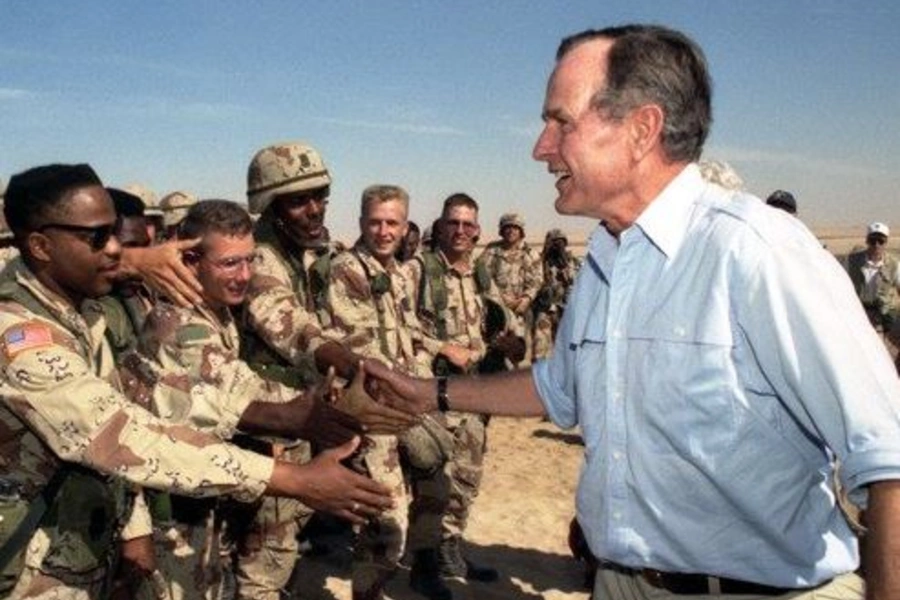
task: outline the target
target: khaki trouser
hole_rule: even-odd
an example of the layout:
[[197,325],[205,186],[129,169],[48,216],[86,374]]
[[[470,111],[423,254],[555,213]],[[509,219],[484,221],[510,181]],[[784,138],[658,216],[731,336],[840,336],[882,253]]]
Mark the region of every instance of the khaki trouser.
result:
[[690,596],[675,594],[667,590],[652,586],[643,576],[636,572],[625,573],[610,569],[599,568],[596,573],[592,600],[696,600],[704,598],[726,598],[733,600],[864,600],[864,581],[853,572],[837,577],[828,583],[810,590],[800,590],[777,596],[707,594]]

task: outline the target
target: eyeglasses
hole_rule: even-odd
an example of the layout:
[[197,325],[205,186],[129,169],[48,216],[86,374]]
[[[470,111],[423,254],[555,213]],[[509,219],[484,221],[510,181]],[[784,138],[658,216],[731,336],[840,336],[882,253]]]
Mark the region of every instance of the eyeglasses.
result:
[[115,233],[117,225],[116,223],[94,226],[95,227],[70,224],[56,223],[48,223],[40,226],[35,230],[39,233],[42,233],[49,229],[56,229],[69,232],[74,233],[88,243],[91,249],[96,252],[104,249],[111,238]]
[[887,243],[887,239],[881,236],[870,236],[867,240],[868,245],[884,245]]
[[254,253],[243,256],[236,256],[213,260],[208,261],[216,268],[227,274],[234,274],[240,271],[244,263],[252,270],[256,264],[260,261],[260,254]]
[[446,227],[450,231],[458,231],[461,227],[466,235],[473,235],[478,231],[478,227],[477,223],[455,219],[450,219],[442,222],[441,227]]

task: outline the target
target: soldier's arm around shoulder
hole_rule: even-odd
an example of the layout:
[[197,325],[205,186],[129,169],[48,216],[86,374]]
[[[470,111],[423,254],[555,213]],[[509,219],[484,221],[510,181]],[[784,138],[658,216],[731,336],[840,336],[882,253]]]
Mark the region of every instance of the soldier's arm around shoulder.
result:
[[273,461],[225,445],[215,438],[191,429],[161,420],[125,398],[112,382],[99,375],[82,343],[61,327],[43,319],[11,316],[0,308],[0,398],[5,408],[17,416],[61,460],[81,464],[107,474],[115,474],[139,485],[194,495],[233,493],[252,499],[262,493],[272,473]]

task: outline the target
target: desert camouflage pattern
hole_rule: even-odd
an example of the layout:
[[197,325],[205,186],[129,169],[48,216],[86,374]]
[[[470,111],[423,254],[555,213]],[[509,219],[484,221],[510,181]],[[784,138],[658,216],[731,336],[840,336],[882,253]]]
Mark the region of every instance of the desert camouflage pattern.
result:
[[[485,264],[491,277],[497,288],[504,305],[511,310],[515,310],[516,305],[524,298],[528,298],[529,304],[534,301],[542,282],[541,257],[522,239],[517,242],[512,248],[504,249],[499,241],[490,243],[478,259]],[[518,335],[528,338],[529,321],[527,311],[516,316],[512,330]]]
[[198,200],[196,196],[188,192],[180,191],[173,191],[162,198],[159,202],[159,208],[162,212],[164,227],[171,227],[177,225],[186,217],[190,207],[197,203]]
[[543,271],[543,284],[538,295],[538,299],[533,306],[534,310],[533,347],[533,360],[549,356],[552,351],[556,332],[571,288],[580,265],[580,261],[566,249],[565,265],[554,264],[546,258],[542,261]]
[[[484,455],[486,448],[486,424],[481,416],[452,411],[444,415],[434,414],[429,416],[444,426],[452,439],[453,449],[447,461],[436,471],[429,473],[412,473],[413,501],[410,508],[409,550],[413,551],[437,547],[441,539],[461,534],[465,530],[471,506],[477,496],[482,476]],[[471,259],[460,266],[451,266],[440,250],[437,254],[445,268],[445,282],[448,298],[446,313],[447,342],[451,342],[474,351],[477,359],[483,358],[486,351],[486,344],[483,335],[486,314],[483,296],[500,302],[494,283],[482,296],[476,283],[474,263]],[[428,286],[427,278],[422,277],[422,261],[412,260],[403,265],[415,290],[410,297],[424,300],[416,309],[426,339],[437,337],[437,317],[430,302],[428,289],[421,290],[420,286]],[[433,355],[440,348],[431,346]]]
[[[332,262],[328,295],[333,327],[343,335],[343,343],[362,356],[378,359],[393,367],[415,375],[430,376],[426,366],[429,361],[418,359],[423,350],[419,336],[420,328],[414,310],[414,303],[408,294],[409,286],[399,266],[392,262],[386,268],[372,256],[364,246],[359,244],[352,249],[335,257]],[[404,551],[408,521],[408,503],[396,436],[374,435],[369,437],[373,445],[365,451],[364,462],[371,478],[390,487],[397,505],[370,522],[360,531],[354,551],[352,585],[354,598],[379,598],[384,585],[394,574]]]
[[[317,311],[312,292],[309,270],[317,258],[325,254],[334,254],[333,246],[328,245],[312,248],[303,248],[278,232],[272,215],[267,213],[258,221],[254,235],[257,242],[258,259],[250,282],[241,326],[250,336],[245,353],[246,360],[253,365],[277,361],[283,364],[300,367],[308,365],[309,354],[329,339],[320,320],[324,314]],[[262,343],[254,343],[255,337]]]
[[[38,281],[18,258],[0,277],[0,289],[28,293],[41,307],[40,312],[8,298],[0,303],[0,471],[5,479],[17,485],[24,500],[34,499],[64,461],[87,466],[101,474],[115,475],[142,486],[200,497],[231,493],[251,502],[262,494],[274,468],[272,459],[234,448],[213,437],[187,427],[159,419],[122,395],[110,347],[104,336],[105,324],[101,307],[96,302],[86,301],[81,313]],[[103,568],[85,569],[90,562],[78,550],[86,544],[76,529],[61,537],[44,528],[34,536],[28,550],[26,571],[20,578],[11,598],[52,597],[97,597],[93,586],[103,578]],[[44,563],[52,547],[56,561],[52,570]]]
[[145,185],[140,183],[132,183],[124,186],[122,190],[140,198],[144,205],[145,210],[144,214],[149,217],[154,216],[163,217],[163,212],[159,206],[159,202],[157,194],[151,189]]
[[317,189],[330,185],[331,177],[319,153],[305,142],[285,142],[272,145],[257,152],[249,165],[247,179],[248,206],[251,214],[262,214],[275,196],[292,192]]
[[[466,348],[473,352],[474,361],[484,357],[487,348],[483,335],[485,312],[484,300],[476,282],[474,264],[470,261],[460,268],[450,265],[443,253],[439,251],[437,256],[445,268],[445,281],[448,298],[447,308],[445,312],[447,340],[435,342],[428,342],[438,338],[437,316],[431,303],[429,284],[427,278],[423,278],[423,263],[419,258],[404,262],[404,269],[408,279],[416,291],[409,296],[416,301],[416,314],[426,337],[423,343],[431,354],[436,354],[444,342],[449,342]],[[491,286],[484,295],[500,303],[499,293],[492,281]]]
[[[228,310],[214,312],[206,306],[183,308],[161,299],[150,313],[141,336],[140,351],[154,359],[162,380],[186,378],[190,383],[190,395],[171,393],[157,396],[156,409],[176,420],[226,438],[231,438],[242,413],[251,402],[286,402],[297,395],[297,391],[260,377],[239,357],[240,339],[234,318]],[[232,506],[223,511],[231,516],[226,526],[234,553],[235,574],[238,598],[276,598],[290,576],[298,550],[296,536],[301,524],[298,519],[307,520],[312,512],[296,499],[266,497],[254,505]],[[309,443],[301,442],[277,443],[278,458],[298,463],[308,462],[311,458]],[[208,552],[194,546],[192,558],[213,561],[195,564],[193,572],[204,573],[216,570],[219,552]],[[218,538],[218,532],[204,526],[202,532],[188,531],[185,539],[207,543],[210,536]],[[220,579],[197,578],[203,584]],[[160,567],[169,580],[169,572]]]
[[220,529],[214,514],[210,512],[203,522],[194,524],[171,522],[156,526],[153,534],[156,554],[157,570],[155,577],[144,582],[137,594],[137,600],[217,600],[222,596],[223,582],[222,563],[219,548]]

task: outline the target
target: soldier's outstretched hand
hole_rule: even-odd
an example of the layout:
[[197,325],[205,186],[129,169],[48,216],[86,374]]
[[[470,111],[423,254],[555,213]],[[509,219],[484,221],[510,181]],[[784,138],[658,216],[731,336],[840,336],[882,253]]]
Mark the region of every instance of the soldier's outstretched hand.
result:
[[362,422],[347,412],[340,410],[333,404],[334,384],[334,369],[330,368],[324,382],[320,383],[314,388],[298,397],[297,408],[302,425],[299,432],[301,438],[312,442],[317,448],[326,449],[342,445],[365,431],[366,427]]
[[433,391],[434,381],[430,380],[416,379],[392,370],[379,361],[366,360],[362,365],[365,372],[367,390],[377,398],[379,402],[383,403],[407,413],[418,415],[436,410],[437,406],[434,394],[429,395],[425,390],[430,386]]
[[390,491],[387,487],[365,476],[356,473],[342,465],[341,461],[351,457],[359,445],[361,438],[355,437],[346,443],[321,453],[308,463],[301,465],[277,461],[268,490],[270,494],[297,498],[314,509],[329,512],[357,524],[363,524],[370,518],[376,516],[394,504]]
[[378,402],[370,396],[364,385],[365,377],[363,363],[361,362],[349,387],[341,391],[334,404],[337,409],[351,415],[362,424],[366,433],[395,435],[401,433],[416,423],[417,419],[412,415]]

